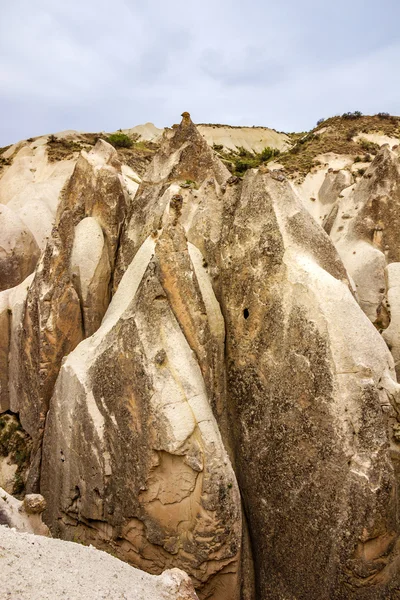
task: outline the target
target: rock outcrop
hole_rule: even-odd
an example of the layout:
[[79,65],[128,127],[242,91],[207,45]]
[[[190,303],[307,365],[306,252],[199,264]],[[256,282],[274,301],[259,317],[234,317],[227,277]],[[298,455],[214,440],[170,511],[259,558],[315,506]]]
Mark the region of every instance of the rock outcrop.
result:
[[[40,489],[48,501],[47,521],[57,534],[67,538],[76,535],[101,547],[112,546],[118,556],[152,573],[158,573],[169,566],[182,568],[192,577],[201,597],[238,598],[242,534],[240,497],[234,473],[218,427],[218,410],[213,414],[224,390],[223,346],[224,324],[219,305],[203,264],[203,254],[187,239],[206,238],[204,234],[221,202],[218,179],[227,174],[187,117],[173,137],[166,137],[155,165],[150,168],[132,206],[120,247],[120,273],[126,268],[99,329],[70,353],[61,368],[47,418]],[[221,223],[217,221],[210,241],[209,260],[216,264],[216,250]],[[194,193],[191,189],[178,187],[187,179],[196,180],[198,190]],[[86,456],[85,460],[76,462],[75,455]],[[151,182],[151,176],[162,180],[157,183]]]
[[[26,495],[23,501],[19,501],[0,487],[0,525],[6,526],[14,529],[20,532],[30,533],[49,537],[50,533],[48,528],[42,521],[42,514],[46,507],[45,499],[39,494],[30,494]],[[0,545],[1,543],[1,534],[0,536]]]
[[[384,600],[395,597],[400,587],[398,495],[400,476],[400,388],[395,375],[400,360],[398,207],[399,151],[383,147],[364,174],[355,172],[351,157],[335,157],[335,167],[317,167],[302,183],[290,182],[279,165],[249,170],[243,178],[231,175],[185,112],[181,124],[162,132],[159,148],[140,181],[114,148],[100,139],[89,153],[83,150],[63,188],[48,238],[39,259],[39,233],[31,233],[31,262],[10,265],[11,277],[0,292],[0,412],[25,443],[22,463],[5,434],[0,471],[9,491],[41,492],[48,504],[43,518],[54,536],[94,545],[155,576],[175,567],[188,573],[200,599],[235,600]],[[20,187],[8,174],[0,191],[16,209]],[[34,159],[25,149],[16,166],[29,178],[26,162]],[[185,594],[178,586],[173,597],[195,597],[187,581]]]
[[[345,271],[331,241],[305,211],[284,179],[270,174],[256,173],[245,176],[232,216],[227,216],[223,258],[223,308],[227,329],[228,407],[235,445],[235,464],[254,546],[257,598],[388,598],[387,583],[397,565],[395,548],[398,532],[395,477],[389,454],[384,411],[399,411],[399,387],[395,379],[393,360],[381,337],[360,310],[349,289]],[[313,565],[306,577],[304,565]]]

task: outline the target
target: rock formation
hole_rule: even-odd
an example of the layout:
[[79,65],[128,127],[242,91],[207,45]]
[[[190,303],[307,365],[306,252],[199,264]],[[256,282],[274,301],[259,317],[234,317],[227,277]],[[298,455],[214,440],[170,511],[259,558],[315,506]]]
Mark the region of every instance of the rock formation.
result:
[[[23,501],[19,501],[0,487],[0,525],[5,525],[18,531],[31,533],[48,537],[50,534],[48,527],[42,521],[42,514],[46,507],[46,503],[43,497],[39,494],[30,494],[26,495]],[[0,536],[0,544],[1,542],[1,534]]]
[[[48,505],[43,517],[53,536],[97,546],[154,575],[175,567],[188,573],[201,600],[321,600],[384,600],[400,593],[398,500],[400,423],[400,388],[395,375],[400,358],[398,213],[399,151],[383,146],[364,173],[356,173],[351,156],[330,158],[314,167],[303,181],[291,180],[277,163],[249,169],[243,178],[231,173],[184,112],[181,124],[163,132],[157,152],[140,179],[117,151],[103,139],[79,155],[61,188],[55,186],[54,215],[46,243],[10,207],[4,238],[13,240],[14,252],[6,255],[0,305],[0,483],[10,493],[42,493]],[[33,160],[29,150],[21,151],[13,178],[8,167],[0,182],[7,209],[27,184],[26,159]],[[15,490],[11,479],[18,474],[21,489]]]

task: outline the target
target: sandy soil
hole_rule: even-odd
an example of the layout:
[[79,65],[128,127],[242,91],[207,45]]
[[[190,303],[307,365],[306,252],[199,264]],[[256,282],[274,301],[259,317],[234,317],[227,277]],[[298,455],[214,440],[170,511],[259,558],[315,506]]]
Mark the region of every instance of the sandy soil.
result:
[[161,576],[153,576],[134,568],[111,556],[96,549],[69,542],[19,532],[0,525],[0,548],[1,598],[16,600],[53,600],[57,599],[74,600],[183,600],[196,599],[187,575],[177,569],[166,571]]

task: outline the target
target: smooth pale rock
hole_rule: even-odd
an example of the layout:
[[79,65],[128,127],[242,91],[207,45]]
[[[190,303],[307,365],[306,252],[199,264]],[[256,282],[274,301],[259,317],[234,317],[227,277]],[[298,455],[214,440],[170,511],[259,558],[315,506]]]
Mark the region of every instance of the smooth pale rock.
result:
[[378,322],[380,309],[385,295],[385,278],[384,271],[386,264],[400,261],[400,247],[398,243],[398,233],[400,229],[400,163],[398,151],[390,151],[389,146],[383,146],[365,174],[354,188],[351,194],[345,196],[341,202],[331,230],[331,237],[351,278],[355,283],[360,304],[372,322]]
[[[43,497],[39,495],[34,498],[27,496],[24,501],[20,501],[7,493],[4,489],[0,488],[0,525],[3,526],[5,525],[19,532],[24,532],[36,534],[42,536],[50,536],[49,528],[42,522],[41,514],[45,507],[45,502]],[[32,512],[32,502],[36,506]],[[1,533],[0,535],[0,547],[1,545]]]
[[[214,284],[217,268],[218,246],[222,227],[223,193],[221,187],[230,177],[230,173],[209,147],[189,118],[184,120],[176,129],[164,133],[159,151],[154,157],[145,174],[128,212],[127,223],[121,242],[114,280],[114,289],[144,240],[150,235],[163,227],[172,211],[171,204],[178,202],[179,220],[185,231],[188,241],[194,244],[201,252],[207,264]],[[185,187],[187,181],[193,182],[193,186]]]
[[352,182],[352,177],[350,172],[345,170],[341,170],[336,173],[334,172],[328,172],[320,189],[318,195],[319,202],[323,205],[332,205],[338,198],[343,189],[350,186]]
[[400,141],[399,137],[394,137],[388,136],[382,133],[365,133],[363,132],[352,139],[357,142],[361,140],[366,140],[370,142],[378,144],[380,146],[388,144],[391,149],[395,146],[399,145]]
[[6,204],[14,200],[21,205],[39,196],[56,209],[61,190],[65,183],[71,175],[75,165],[76,159],[60,161],[53,163],[48,162],[45,143],[48,138],[40,138],[31,143],[23,142],[20,148],[16,147],[11,153],[11,147],[4,156],[11,159],[12,163],[5,171],[0,178],[0,204]]
[[6,206],[0,205],[0,291],[16,286],[20,283],[34,270],[39,254],[39,248],[34,238],[31,233],[17,215]]
[[[46,248],[31,278],[0,294],[0,383],[9,395],[0,398],[1,408],[19,413],[23,427],[34,439],[28,490],[42,491],[47,501],[46,520],[56,535],[101,547],[154,574],[175,565],[190,574],[200,598],[218,600],[288,599],[293,600],[387,600],[399,586],[398,506],[400,406],[393,360],[385,343],[357,303],[384,333],[397,362],[397,276],[399,219],[397,213],[399,181],[398,153],[384,147],[362,178],[351,176],[352,157],[329,154],[302,182],[292,183],[296,196],[282,173],[264,167],[233,178],[185,113],[181,124],[163,133],[159,149],[141,182],[110,145],[100,140],[91,152],[82,152],[58,203],[55,181],[62,181],[62,162],[49,164],[46,155],[46,140],[16,147],[22,180],[29,162],[34,179],[14,194],[19,185],[9,184],[9,204]],[[16,467],[0,460],[0,477],[13,480]],[[315,220],[304,210],[299,195]],[[54,214],[55,226],[47,233]]]
[[400,263],[396,262],[388,265],[385,270],[386,280],[386,296],[388,305],[390,312],[390,323],[389,325],[382,334],[392,353],[395,363],[398,376],[400,375]]
[[23,203],[17,203],[14,199],[6,206],[13,210],[33,235],[41,251],[43,251],[50,236],[54,221],[54,215],[53,213],[45,202],[39,199],[28,200],[24,199]]
[[109,286],[111,273],[107,250],[104,241],[104,236],[101,228],[96,219],[92,217],[86,217],[75,227],[74,241],[71,254],[70,265],[72,280],[80,298],[83,312],[83,322],[86,337],[92,335],[98,328],[109,304]]
[[125,184],[129,194],[134,197],[141,181],[141,179],[137,173],[133,169],[127,165],[122,165],[121,169],[123,178]]
[[145,124],[139,125],[129,129],[123,130],[124,133],[128,135],[137,135],[142,140],[147,141],[158,142],[162,135],[164,130],[156,127],[153,123],[149,122]]
[[383,410],[398,410],[399,386],[395,381],[393,361],[380,336],[352,297],[343,267],[330,240],[305,211],[285,180],[280,181],[271,174],[247,173],[233,213],[226,214],[222,267],[223,287],[223,310],[227,329],[228,407],[235,448],[235,464],[255,552],[256,598],[290,598],[316,600],[323,598],[388,598],[398,562],[395,546],[399,531],[395,495],[396,483],[390,458]]
[[278,132],[272,129],[261,127],[232,127],[221,125],[198,125],[197,128],[201,135],[206,139],[207,143],[211,146],[215,144],[223,146],[225,150],[231,150],[236,151],[240,146],[251,152],[260,152],[266,147],[276,148],[283,151],[287,150],[291,145],[290,139],[286,134]]
[[13,462],[9,457],[10,456],[4,457],[2,456],[0,459],[0,488],[2,488],[11,494],[14,488],[15,478],[18,469],[18,465]]
[[64,597],[70,600],[97,600],[101,598],[122,598],[128,600],[196,600],[197,596],[187,575],[178,569],[169,569],[159,576],[149,575],[130,566],[103,552],[74,543],[14,531],[0,525],[0,562],[2,577],[2,593],[4,597],[22,600],[51,600]]
[[20,404],[20,390],[19,386],[20,374],[20,359],[19,355],[20,347],[20,337],[23,332],[23,323],[26,301],[29,289],[34,279],[34,272],[19,285],[9,290],[8,303],[10,318],[10,333],[8,363],[8,379],[9,401],[9,407],[14,413],[18,413]]

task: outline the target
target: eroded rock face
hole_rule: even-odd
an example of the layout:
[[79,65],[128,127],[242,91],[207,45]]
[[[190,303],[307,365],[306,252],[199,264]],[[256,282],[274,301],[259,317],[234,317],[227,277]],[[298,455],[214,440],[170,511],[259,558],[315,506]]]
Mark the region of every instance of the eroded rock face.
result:
[[371,321],[380,325],[380,311],[386,289],[384,272],[386,265],[400,260],[398,239],[399,223],[399,198],[400,164],[398,152],[385,145],[378,154],[362,178],[349,195],[345,196],[341,202],[331,230],[331,236],[347,270],[354,281],[360,305]]
[[[220,599],[239,597],[242,532],[240,497],[235,476],[212,409],[222,414],[224,387],[224,321],[200,250],[187,240],[199,235],[193,223],[201,229],[211,217],[212,205],[220,194],[215,182],[199,181],[200,177],[210,179],[214,173],[214,157],[191,123],[184,121],[177,133],[175,159],[166,153],[159,167],[170,184],[165,191],[160,189],[163,212],[159,232],[149,226],[137,227],[135,212],[124,235],[140,242],[138,247],[121,245],[121,264],[128,264],[125,253],[131,248],[131,258],[100,327],[91,337],[80,343],[63,364],[56,386],[46,424],[41,482],[41,489],[49,504],[46,519],[58,535],[69,537],[79,532],[83,539],[101,547],[112,546],[120,557],[152,573],[159,573],[168,565],[182,568],[192,577],[200,597]],[[190,206],[191,190],[184,195],[172,193],[181,189],[173,180],[197,176],[199,190],[194,206]],[[157,211],[160,205],[152,189],[144,186],[143,197],[150,193]],[[212,249],[216,249],[219,239],[215,233]],[[141,244],[143,230],[151,233]],[[78,462],[74,459],[77,454],[87,458]],[[164,144],[169,150],[171,142],[168,138]],[[203,186],[210,190],[208,197],[203,191]],[[149,209],[150,222],[155,217]],[[188,170],[194,163],[195,173]]]
[[[126,200],[116,151],[108,144],[100,140],[90,153],[82,153],[64,193],[52,235],[36,269],[35,276],[28,293],[20,336],[18,361],[21,366],[14,392],[13,410],[19,413],[23,427],[34,440],[34,459],[28,489],[37,492],[40,464],[40,451],[45,419],[50,399],[63,357],[67,356],[83,338],[92,333],[99,324],[109,301],[108,287],[110,274],[108,265],[113,265],[126,206]],[[95,249],[99,246],[99,240],[104,247],[98,260]],[[88,263],[92,259],[92,269],[85,264],[84,250],[90,247],[86,257]],[[87,227],[89,217],[92,227]]]
[[[397,406],[399,389],[395,379],[392,359],[380,336],[361,312],[349,289],[344,270],[332,244],[298,202],[286,181],[278,181],[268,174],[246,175],[232,218],[228,219],[223,258],[223,308],[227,329],[228,404],[235,443],[236,470],[249,521],[251,539],[258,552],[254,554],[258,598],[386,598],[396,556],[393,550],[398,534],[395,497],[396,484],[390,459],[382,407]],[[304,565],[313,565],[305,577]]]
[[397,499],[400,398],[393,359],[383,339],[370,322],[379,322],[397,363],[399,356],[396,247],[398,155],[384,148],[363,178],[356,181],[340,160],[335,171],[316,173],[318,181],[304,182],[304,188],[318,190],[309,200],[311,218],[282,172],[249,171],[243,179],[230,175],[184,112],[182,123],[164,132],[160,148],[139,186],[127,166],[122,170],[114,148],[101,140],[89,154],[83,152],[63,193],[51,235],[34,273],[16,287],[0,293],[0,411],[14,411],[34,442],[27,490],[40,491],[47,501],[45,520],[54,535],[110,550],[122,559],[155,575],[174,566],[189,574],[200,598],[216,600],[291,599],[386,600],[399,585]]

